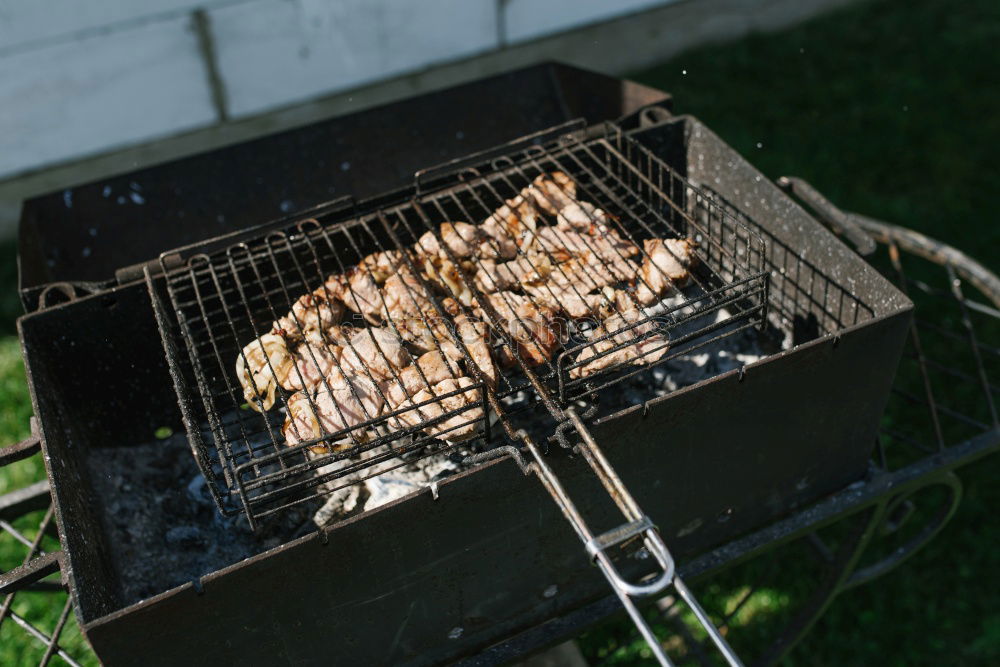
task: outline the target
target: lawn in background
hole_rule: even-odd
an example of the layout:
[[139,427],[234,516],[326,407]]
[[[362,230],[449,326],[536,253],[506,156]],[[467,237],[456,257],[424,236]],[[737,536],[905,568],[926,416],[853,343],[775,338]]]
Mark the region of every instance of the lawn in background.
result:
[[[994,151],[1000,144],[1000,55],[1000,4],[994,0],[917,0],[905,3],[865,2],[776,35],[750,37],[735,43],[695,50],[632,78],[674,93],[677,111],[697,115],[771,178],[786,174],[804,176],[841,207],[912,227],[969,251],[995,270],[1000,269],[1000,230],[993,207],[1000,177]],[[996,664],[1000,657],[1000,523],[992,509],[1000,506],[1000,458],[994,456],[962,472],[966,495],[956,518],[931,545],[885,579],[842,596],[788,660],[789,664]],[[25,438],[30,407],[12,321],[17,310],[13,244],[0,245],[0,445]],[[625,623],[596,628],[580,641],[593,663],[634,664],[642,661],[642,649]],[[17,665],[39,655],[8,621],[0,630],[0,665]],[[799,582],[790,580],[783,589],[761,594],[740,618],[749,632],[755,616],[781,612]],[[0,472],[0,492],[21,486],[42,474],[39,464],[30,462]],[[20,613],[52,623],[62,604],[46,606],[37,594],[20,606]],[[21,551],[0,542],[0,568],[8,569]],[[79,633],[71,626],[68,644],[80,644]]]
[[[789,174],[804,177],[841,207],[910,227],[966,250],[995,271],[1000,270],[1000,230],[995,199],[1000,189],[996,150],[1000,143],[1000,52],[1000,4],[994,0],[955,2],[918,0],[909,2],[864,2],[783,32],[692,51],[630,78],[673,93],[676,112],[696,115],[771,178]],[[790,664],[870,665],[879,664],[999,664],[1000,652],[1000,522],[994,510],[1000,505],[1000,457],[991,457],[959,472],[965,484],[964,500],[951,524],[925,549],[886,577],[840,597],[786,662]],[[633,664],[643,661],[643,646],[626,622],[600,627],[580,639],[585,655],[595,664]],[[757,596],[731,634],[750,633],[748,644],[764,644],[754,635],[753,618],[781,612],[803,582],[792,565],[786,582]]]

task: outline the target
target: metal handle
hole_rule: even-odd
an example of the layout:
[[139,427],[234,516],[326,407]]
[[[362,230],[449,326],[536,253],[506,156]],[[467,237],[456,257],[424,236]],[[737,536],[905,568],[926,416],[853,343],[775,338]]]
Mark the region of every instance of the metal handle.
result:
[[795,195],[809,206],[818,216],[826,224],[849,239],[861,255],[868,256],[876,250],[875,240],[863,229],[853,217],[843,211],[827,199],[817,190],[805,180],[796,177],[782,176],[777,179],[777,184],[785,191]]
[[[656,658],[661,665],[672,665],[662,646],[636,605],[635,598],[654,596],[672,585],[691,610],[729,665],[740,666],[741,662],[676,572],[674,560],[650,518],[645,515],[601,450],[586,425],[572,407],[564,411],[568,424],[580,435],[582,441],[577,448],[628,522],[601,535],[594,535],[574,503],[532,439],[523,429],[517,433],[534,460],[528,467],[537,475],[583,543],[587,552],[602,572]],[[629,582],[618,571],[607,552],[608,548],[641,536],[644,546],[656,561],[661,571],[652,580],[637,584]]]

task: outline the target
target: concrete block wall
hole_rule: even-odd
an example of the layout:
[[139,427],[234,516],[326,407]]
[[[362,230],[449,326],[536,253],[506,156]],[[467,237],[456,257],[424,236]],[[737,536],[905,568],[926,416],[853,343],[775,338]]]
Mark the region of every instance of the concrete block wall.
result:
[[589,24],[670,4],[680,0],[200,0],[0,0],[0,181],[78,159],[254,115],[548,36]]

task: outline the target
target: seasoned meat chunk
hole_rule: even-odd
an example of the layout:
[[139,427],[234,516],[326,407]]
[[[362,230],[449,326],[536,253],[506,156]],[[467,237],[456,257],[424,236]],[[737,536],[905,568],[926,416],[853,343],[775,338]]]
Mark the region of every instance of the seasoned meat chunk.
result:
[[292,391],[304,389],[308,392],[314,391],[321,387],[324,379],[335,366],[341,348],[337,346],[316,345],[305,342],[298,346],[293,354],[294,366],[288,373],[281,386],[286,389]]
[[610,215],[596,206],[587,202],[575,201],[564,206],[557,215],[557,227],[564,230],[581,232],[592,235],[609,232],[608,225],[611,219]]
[[427,255],[446,255],[441,244],[448,248],[456,258],[467,258],[476,255],[482,240],[482,233],[479,227],[465,222],[445,222],[440,225],[437,232],[429,231],[420,237],[417,244],[418,250]]
[[[571,369],[570,376],[576,378],[588,376],[608,368],[629,363],[637,366],[654,364],[668,351],[669,343],[667,337],[656,332],[656,324],[653,320],[642,322],[645,317],[640,310],[633,309],[623,313],[610,316],[594,331],[593,338],[608,337],[582,349],[574,362],[582,364]],[[625,345],[620,349],[609,352],[619,345]]]
[[371,327],[358,331],[350,340],[348,345],[343,350],[340,361],[340,365],[346,375],[354,374],[367,378],[369,373],[377,381],[387,380],[396,372],[411,364],[411,358],[397,335],[389,329],[377,327]]
[[272,333],[294,340],[303,338],[311,331],[327,327],[340,321],[345,309],[344,305],[339,299],[337,294],[331,294],[321,286],[315,291],[302,295],[293,305],[289,313],[275,322],[272,327]]
[[[474,436],[484,415],[482,407],[472,405],[481,399],[481,393],[473,380],[467,377],[445,379],[430,389],[423,389],[405,403],[404,408],[410,408],[400,414],[400,420],[410,426],[417,426],[454,411],[461,411],[441,422],[423,429],[426,434],[453,442],[464,440]],[[445,396],[452,392],[458,392],[451,396]]]
[[640,279],[635,293],[641,303],[648,305],[657,301],[675,287],[683,287],[690,278],[689,269],[696,265],[698,259],[695,254],[696,244],[688,239],[648,239],[643,242],[645,254],[639,273]]
[[406,266],[403,252],[398,250],[387,250],[373,253],[365,257],[359,264],[359,268],[363,271],[370,272],[373,278],[377,284],[381,285],[399,270]]
[[[292,446],[318,438],[331,435],[339,431],[352,428],[381,415],[384,403],[378,390],[372,382],[360,376],[348,379],[341,378],[332,384],[332,391],[324,388],[313,395],[298,391],[289,401],[289,411],[282,429],[287,445]],[[368,428],[348,433],[350,440],[356,443],[364,443],[371,439],[372,433]],[[330,446],[317,445],[310,448],[315,454],[330,451]]]
[[236,374],[243,390],[244,398],[251,408],[260,412],[268,410],[273,406],[278,385],[286,382],[295,362],[287,347],[284,338],[275,334],[265,334],[246,345],[238,356],[236,362]]
[[384,303],[383,315],[388,319],[395,319],[409,315],[421,313],[433,309],[433,305],[426,289],[417,277],[407,269],[402,269],[388,278],[382,288]]
[[541,174],[533,180],[532,185],[522,190],[522,195],[533,200],[537,207],[549,215],[557,215],[561,209],[575,202],[576,192],[576,183],[567,175],[559,170],[548,174]]
[[342,299],[347,308],[364,316],[366,320],[374,324],[380,324],[383,307],[382,294],[378,284],[369,272],[353,266],[344,276],[342,291]]
[[513,288],[520,284],[527,285],[537,285],[542,283],[552,271],[552,266],[547,257],[543,255],[538,255],[531,257],[523,255],[507,262],[499,263],[485,259],[479,263],[478,270],[475,276],[475,283],[477,288],[486,293],[491,293]]
[[[562,330],[555,310],[528,297],[510,292],[499,292],[485,295],[491,305],[496,311],[501,320],[502,324],[513,340],[521,357],[531,366],[541,365],[550,360],[554,351],[560,344]],[[506,354],[510,356],[510,350],[506,350]],[[513,361],[511,357],[504,361]],[[481,305],[477,309],[482,312]]]
[[447,379],[461,376],[462,372],[457,362],[448,358],[437,351],[432,351],[424,354],[416,359],[415,363],[399,371],[397,375],[384,382],[383,388],[390,410],[394,410],[420,391],[431,387]]

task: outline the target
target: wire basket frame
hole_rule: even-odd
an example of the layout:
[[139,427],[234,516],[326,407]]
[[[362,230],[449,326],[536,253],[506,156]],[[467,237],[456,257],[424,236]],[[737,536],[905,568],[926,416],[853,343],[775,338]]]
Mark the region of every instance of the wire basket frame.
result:
[[[460,431],[465,452],[491,445],[491,415],[511,437],[517,426],[500,399],[527,390],[557,414],[557,405],[603,390],[642,370],[765,321],[768,298],[762,239],[615,126],[607,125],[522,148],[487,163],[456,169],[410,200],[344,218],[331,213],[208,252],[169,253],[163,256],[164,285],[148,280],[193,451],[224,513],[245,512],[253,525],[260,518],[380,474],[415,457],[453,450],[460,444],[447,433]],[[436,352],[453,359],[451,390],[416,403],[409,394],[401,405],[386,396],[386,383],[403,385],[398,368],[374,338],[365,349],[390,372],[379,377],[365,364],[343,369],[332,348],[341,347],[361,359],[357,340],[320,335],[290,372],[300,375],[328,355],[344,377],[360,376],[377,407],[355,419],[325,420],[316,405],[322,394],[338,391],[327,377],[307,402],[277,387],[273,399],[278,409],[267,410],[268,395],[243,396],[236,374],[237,360],[259,354],[275,376],[281,370],[261,339],[270,333],[305,338],[309,317],[324,322],[324,308],[340,298],[358,336],[375,324],[407,342],[405,363],[414,366],[421,353]],[[487,260],[482,253],[468,255],[443,233],[442,223],[463,220],[478,226],[500,210],[508,210],[511,225],[530,231],[520,237],[507,228],[488,242],[514,249]],[[660,269],[644,243],[652,239],[686,239],[694,259],[673,257],[690,265],[688,285],[643,299],[639,296]],[[584,233],[552,224],[558,207],[531,190],[552,174],[563,174],[587,217]],[[531,290],[523,281],[503,290],[483,283],[482,276],[507,262],[559,281],[559,294],[546,282]],[[458,317],[487,326],[491,356],[500,369],[485,373],[467,337],[454,325]],[[291,444],[280,421],[298,410],[322,426]],[[412,278],[397,280],[401,295],[362,287],[384,283],[373,258],[392,257],[394,271]],[[616,289],[616,298],[603,298],[600,315],[576,313],[570,299],[593,304],[603,290]],[[434,332],[432,349],[413,349],[413,329]],[[571,271],[562,246],[591,262]],[[510,204],[535,193],[534,212]],[[292,306],[305,294],[314,295],[297,316]],[[436,245],[435,266],[429,266],[425,243]],[[356,386],[349,384],[352,397],[365,406]]]

